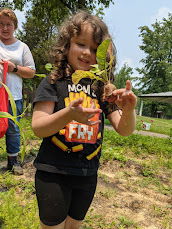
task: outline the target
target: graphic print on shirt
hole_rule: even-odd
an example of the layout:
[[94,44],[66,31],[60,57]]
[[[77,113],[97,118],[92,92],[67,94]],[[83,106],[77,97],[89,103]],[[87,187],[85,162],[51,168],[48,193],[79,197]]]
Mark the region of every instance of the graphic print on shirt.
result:
[[[88,143],[92,143],[92,144],[96,143],[96,142],[98,135],[99,128],[99,124],[98,124],[91,126],[85,124],[79,123],[74,120],[67,125],[66,124],[65,133],[65,137],[66,141],[71,142]],[[83,101],[82,106],[85,108],[90,108],[92,104],[93,103],[96,108],[100,108],[100,106],[96,97],[96,96],[92,90],[91,92],[91,85],[84,86],[79,84],[75,85],[74,84],[72,85],[68,85],[69,97],[65,98],[65,106],[68,107],[71,102],[77,99],[82,98],[83,98]],[[99,120],[99,114],[97,114],[93,117],[89,119],[92,121],[96,121]]]

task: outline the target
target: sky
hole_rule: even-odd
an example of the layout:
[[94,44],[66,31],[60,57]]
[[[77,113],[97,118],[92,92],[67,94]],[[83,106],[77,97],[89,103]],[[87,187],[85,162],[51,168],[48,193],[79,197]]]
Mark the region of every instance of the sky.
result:
[[[117,49],[117,69],[119,69],[126,63],[130,67],[134,69],[141,66],[140,60],[144,57],[144,52],[138,48],[142,43],[141,37],[139,37],[140,32],[139,27],[142,26],[147,26],[152,29],[151,24],[155,23],[157,19],[160,23],[164,17],[167,18],[169,13],[172,13],[172,0],[115,0],[114,6],[111,4],[109,8],[104,11],[105,15],[104,17],[104,21],[108,26],[109,30]],[[135,70],[133,74],[138,75],[138,74]]]
[[[142,26],[147,26],[151,29],[151,24],[155,23],[156,20],[161,21],[163,17],[168,18],[168,13],[172,13],[172,0],[114,0],[114,4],[110,4],[109,8],[104,10],[105,14],[103,20],[108,26],[111,35],[112,35],[117,51],[117,71],[125,64],[133,68],[133,75],[139,75],[134,69],[141,66],[140,60],[144,57],[144,52],[138,48],[142,43],[141,37],[139,37],[140,32],[139,27]],[[24,13],[19,11],[15,11],[17,16],[19,20],[19,27],[21,30],[22,21],[23,23],[25,18]]]

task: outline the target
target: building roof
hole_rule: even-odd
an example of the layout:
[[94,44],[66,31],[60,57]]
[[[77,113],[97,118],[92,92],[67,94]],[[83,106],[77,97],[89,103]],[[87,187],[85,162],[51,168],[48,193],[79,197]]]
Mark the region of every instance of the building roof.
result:
[[148,94],[144,94],[138,95],[139,98],[144,99],[148,99],[150,100],[159,102],[172,104],[172,91],[168,92],[154,93]]

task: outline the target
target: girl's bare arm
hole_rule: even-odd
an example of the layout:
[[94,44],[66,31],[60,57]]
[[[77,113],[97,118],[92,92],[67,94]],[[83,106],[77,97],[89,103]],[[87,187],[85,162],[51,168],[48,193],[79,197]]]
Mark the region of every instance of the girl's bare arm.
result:
[[128,136],[133,133],[134,129],[135,131],[136,119],[135,110],[130,111],[122,112],[121,111],[121,116],[118,111],[115,111],[108,116],[108,118],[114,128],[120,135],[124,136]]
[[73,120],[77,121],[81,123],[89,125],[93,125],[100,121],[95,122],[88,120],[92,117],[97,113],[101,113],[101,110],[93,107],[87,108],[83,108],[82,105],[83,100],[82,99],[78,99],[78,100],[73,101],[69,106],[57,112],[53,113],[55,104],[54,102],[47,101],[41,102],[37,102],[35,105],[33,113],[32,122],[32,127],[35,134],[39,137],[47,137],[52,135],[56,133],[67,125],[67,124]]

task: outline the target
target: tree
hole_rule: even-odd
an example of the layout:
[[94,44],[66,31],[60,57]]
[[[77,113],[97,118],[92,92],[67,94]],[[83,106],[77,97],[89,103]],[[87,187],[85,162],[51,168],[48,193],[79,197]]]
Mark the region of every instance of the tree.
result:
[[143,67],[136,70],[142,75],[139,79],[141,84],[141,89],[146,93],[163,92],[172,90],[172,41],[171,37],[172,31],[172,17],[171,13],[167,19],[163,18],[163,21],[152,24],[152,31],[148,26],[144,26],[140,27],[141,35],[143,43],[139,48],[144,51],[146,56],[140,61],[143,63]]
[[[163,18],[162,22],[155,22],[152,26],[152,30],[147,26],[140,27],[140,31],[141,31],[140,35],[143,43],[139,48],[144,51],[145,57],[141,61],[144,67],[140,68],[137,68],[137,70],[142,76],[138,78],[139,82],[137,85],[139,86],[142,93],[154,93],[170,91],[172,90],[172,41],[171,37],[172,31],[172,15],[169,14],[168,18]],[[161,110],[168,114],[171,108],[171,106],[167,104],[163,104],[155,102],[147,102],[144,106],[144,111],[150,112],[146,115],[156,116],[156,111]],[[144,115],[147,114],[143,112]]]
[[53,0],[49,1],[45,0],[14,0],[12,3],[11,0],[2,0],[1,6],[3,7],[6,6],[10,5],[15,9],[22,11],[24,7],[26,7],[29,5],[36,8],[41,6],[42,11],[38,11],[36,12],[40,17],[40,15],[45,13],[46,9],[48,13],[53,15],[53,11],[57,8],[62,9],[66,8],[67,9],[71,12],[73,13],[77,11],[79,9],[86,9],[92,11],[97,8],[98,4],[100,7],[100,5],[106,8],[112,3],[112,5],[114,1],[112,0],[96,0],[92,1],[84,0]]
[[117,88],[124,88],[126,84],[126,80],[131,80],[132,77],[131,76],[133,72],[132,68],[130,67],[126,64],[124,64],[121,68],[117,74],[116,72],[115,78],[115,82],[114,82]]

